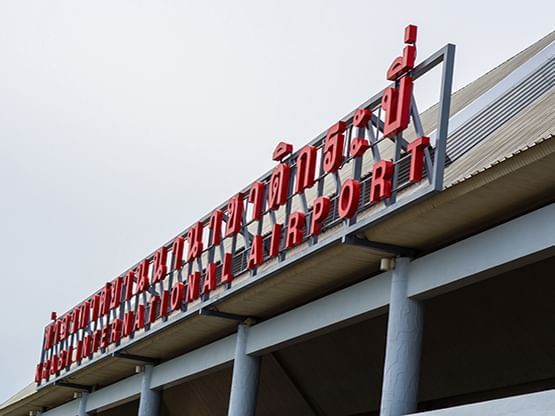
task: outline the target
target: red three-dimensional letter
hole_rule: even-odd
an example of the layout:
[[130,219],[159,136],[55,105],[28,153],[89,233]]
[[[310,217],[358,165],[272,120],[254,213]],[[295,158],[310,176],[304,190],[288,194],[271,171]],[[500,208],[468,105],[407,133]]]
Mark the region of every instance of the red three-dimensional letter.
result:
[[202,288],[202,294],[204,295],[215,289],[217,284],[216,275],[216,264],[212,262],[207,265],[206,270],[204,281]]
[[180,270],[183,266],[183,256],[185,238],[181,236],[177,236],[173,242],[172,246],[173,262],[172,266],[173,270]]
[[323,167],[325,172],[328,173],[337,171],[343,162],[344,132],[346,128],[346,123],[343,121],[339,121],[331,127],[328,130],[323,149]]
[[410,120],[411,101],[413,85],[413,79],[409,76],[403,76],[399,82],[399,88],[395,88],[391,87],[386,89],[382,98],[382,107],[386,113],[383,131],[385,137],[392,137],[401,132],[407,128]]
[[162,281],[166,275],[167,271],[167,255],[168,251],[166,246],[161,246],[157,251],[154,256],[154,267],[152,283],[154,283]]
[[211,239],[210,244],[213,246],[218,246],[221,242],[222,237],[222,233],[223,211],[218,209],[214,210],[210,218],[208,226],[211,232]]
[[282,225],[283,224],[274,224],[272,228],[271,238],[270,243],[270,255],[271,257],[275,257],[279,254],[281,241]]
[[338,204],[338,211],[339,217],[343,218],[347,218],[351,217],[355,214],[358,207],[360,195],[360,184],[358,180],[348,179],[343,184],[339,195]]
[[252,240],[247,266],[251,270],[263,263],[263,243],[262,236],[258,235],[255,235]]
[[268,188],[268,196],[267,200],[268,204],[268,209],[274,210],[287,202],[290,173],[290,166],[284,163],[281,163],[273,169]]
[[252,215],[252,220],[259,220],[262,218],[263,210],[263,201],[265,184],[262,182],[255,182],[252,186],[249,192],[248,199],[249,203],[253,204]]
[[110,309],[113,309],[119,306],[121,302],[122,293],[123,285],[123,278],[121,277],[116,277],[112,282],[112,289],[110,299]]
[[370,199],[371,202],[378,202],[383,199],[391,196],[392,186],[392,179],[394,167],[392,162],[388,160],[383,160],[374,164],[373,169],[371,186]]
[[189,229],[187,240],[188,238],[189,248],[187,257],[187,261],[189,262],[197,258],[201,255],[203,248],[203,243],[202,239],[203,235],[203,224],[201,220]]
[[243,195],[240,193],[233,197],[228,201],[227,208],[227,217],[228,215],[226,226],[226,236],[236,235],[241,229],[244,205],[243,202]]
[[407,147],[408,152],[411,154],[410,165],[410,169],[409,180],[412,182],[419,182],[422,178],[422,169],[424,156],[424,152],[425,148],[429,146],[430,141],[428,137],[423,136],[411,142]]
[[222,272],[221,281],[223,283],[230,283],[233,279],[234,278],[232,270],[232,260],[233,258],[231,253],[225,253],[224,256],[222,268]]
[[188,303],[199,298],[200,278],[201,274],[197,271],[188,276],[187,282],[187,286],[186,301]]
[[306,189],[312,187],[315,181],[316,162],[317,150],[316,146],[305,146],[300,150],[296,160],[296,170],[295,187],[294,192],[298,194],[303,192]]
[[137,278],[137,283],[135,293],[141,293],[148,289],[149,285],[149,278],[148,274],[149,270],[149,260],[144,258],[138,265],[135,271]]
[[329,196],[321,196],[316,199],[313,204],[312,217],[311,222],[311,226],[310,231],[311,235],[318,235],[321,230],[321,225],[329,213],[331,202]]
[[288,226],[286,236],[286,248],[290,248],[301,243],[303,239],[304,230],[305,224],[305,215],[303,211],[298,211],[290,215],[288,222]]

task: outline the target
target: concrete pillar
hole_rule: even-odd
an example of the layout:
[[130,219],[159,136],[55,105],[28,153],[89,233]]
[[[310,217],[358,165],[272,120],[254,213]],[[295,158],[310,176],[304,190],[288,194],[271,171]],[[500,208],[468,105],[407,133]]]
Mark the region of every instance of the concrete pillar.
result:
[[246,354],[246,347],[249,328],[246,324],[240,324],[238,328],[233,368],[233,372],[228,416],[254,416],[255,414],[260,365],[260,357],[254,357]]
[[80,397],[79,400],[79,411],[78,416],[88,416],[87,412],[86,411],[87,400],[88,396],[88,392],[84,391],[85,392],[82,392]]
[[160,392],[155,390],[150,389],[150,387],[153,369],[153,365],[145,365],[144,368],[141,389],[139,404],[138,416],[158,416],[160,407]]
[[423,309],[420,303],[407,297],[407,292],[410,264],[410,258],[397,258],[391,284],[391,297],[390,301],[387,334],[380,416],[399,416],[417,411],[417,407],[423,320]]

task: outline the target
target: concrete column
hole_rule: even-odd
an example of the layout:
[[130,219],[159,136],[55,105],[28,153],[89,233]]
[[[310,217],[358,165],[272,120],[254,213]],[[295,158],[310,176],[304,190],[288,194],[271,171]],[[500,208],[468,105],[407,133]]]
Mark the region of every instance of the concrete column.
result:
[[233,372],[228,416],[254,416],[255,414],[260,365],[260,358],[246,355],[246,347],[249,328],[246,324],[240,324],[238,328],[233,367]]
[[144,368],[139,405],[138,416],[159,416],[160,400],[160,392],[155,390],[150,389],[150,387],[153,369],[153,365],[145,365]]
[[78,416],[88,416],[88,415],[86,411],[86,407],[88,395],[88,392],[84,391],[83,393],[82,391],[79,401],[79,411]]
[[391,295],[389,311],[384,370],[384,376],[381,401],[380,416],[399,416],[414,412],[417,408],[421,348],[423,321],[423,309],[420,303],[407,297],[407,289],[409,276],[410,258],[397,258],[391,284]]

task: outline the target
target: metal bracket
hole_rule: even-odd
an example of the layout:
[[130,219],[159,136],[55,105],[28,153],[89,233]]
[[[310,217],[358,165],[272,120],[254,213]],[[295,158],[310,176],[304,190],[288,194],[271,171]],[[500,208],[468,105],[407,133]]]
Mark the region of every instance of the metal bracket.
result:
[[92,386],[90,386],[74,383],[69,382],[65,382],[62,380],[58,380],[54,382],[54,385],[62,387],[70,388],[72,389],[85,391],[90,392],[92,392]]
[[391,244],[379,242],[375,242],[354,236],[343,236],[341,242],[343,244],[361,247],[376,251],[384,252],[404,257],[415,257],[417,253],[417,250],[412,248],[404,247],[399,246]]
[[128,360],[137,361],[148,364],[153,364],[155,365],[160,363],[159,359],[143,356],[133,354],[129,354],[124,352],[118,351],[111,353],[111,355],[115,358],[119,358]]
[[208,309],[202,307],[199,311],[199,315],[205,316],[209,316],[226,319],[232,320],[250,325],[254,324],[257,320],[256,318],[239,315],[220,311],[214,308]]

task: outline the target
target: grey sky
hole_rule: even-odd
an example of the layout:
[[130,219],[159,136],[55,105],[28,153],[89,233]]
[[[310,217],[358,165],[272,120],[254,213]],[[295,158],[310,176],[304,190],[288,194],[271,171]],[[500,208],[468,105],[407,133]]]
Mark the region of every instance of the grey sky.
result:
[[[392,59],[402,51],[402,30],[409,22],[419,25],[418,54],[422,59],[449,42],[457,44],[455,88],[461,87],[554,29],[552,1],[415,1],[411,2],[333,1],[74,1],[1,0],[0,4],[0,246],[3,292],[0,302],[0,403],[31,381],[40,350],[42,331],[51,311],[67,310],[273,166],[270,155],[278,140],[286,140],[299,147],[386,85],[385,72]],[[422,110],[433,101],[426,88],[417,92]]]

